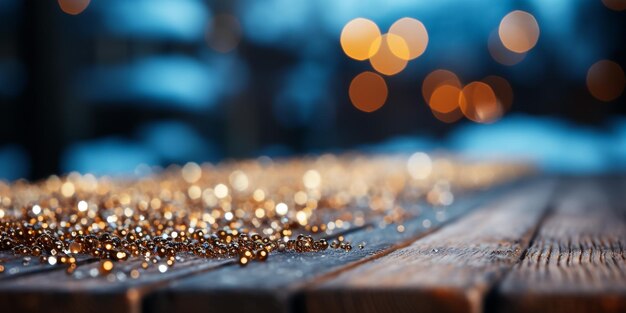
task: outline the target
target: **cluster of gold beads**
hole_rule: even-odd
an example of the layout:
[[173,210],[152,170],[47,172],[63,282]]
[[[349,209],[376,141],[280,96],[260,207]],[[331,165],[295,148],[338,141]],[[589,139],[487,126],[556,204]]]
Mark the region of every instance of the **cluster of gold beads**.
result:
[[131,259],[140,261],[141,265],[129,271],[128,276],[138,278],[140,271],[156,265],[161,273],[181,260],[193,258],[232,259],[243,265],[265,261],[272,253],[293,252],[320,252],[330,248],[349,251],[354,247],[340,235],[342,231],[370,224],[383,225],[398,223],[417,214],[405,206],[423,202],[443,210],[454,201],[454,193],[483,188],[522,175],[530,170],[522,165],[487,163],[466,163],[443,157],[436,158],[420,152],[412,155],[374,156],[352,155],[331,155],[275,161],[269,158],[216,164],[188,164],[161,169],[139,166],[137,176],[130,179],[103,177],[73,172],[64,177],[52,176],[45,180],[33,183],[21,180],[11,183],[0,182],[0,273],[4,271],[3,260],[10,259],[7,255],[23,258],[26,264],[38,258],[40,262],[54,266],[64,265],[70,275],[77,272],[78,265],[85,260],[100,260],[99,274],[107,274],[113,272],[118,263]]

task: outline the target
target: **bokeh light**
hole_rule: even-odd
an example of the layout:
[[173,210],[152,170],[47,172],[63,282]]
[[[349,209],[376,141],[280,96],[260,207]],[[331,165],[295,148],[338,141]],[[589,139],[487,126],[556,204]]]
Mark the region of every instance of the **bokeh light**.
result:
[[432,172],[432,161],[428,154],[421,152],[417,152],[412,154],[407,161],[407,170],[412,178],[416,180],[420,180],[428,178]]
[[349,88],[349,96],[352,103],[359,110],[366,112],[372,112],[377,110],[384,105],[388,94],[388,88],[383,78],[379,75],[373,72],[366,71],[356,76],[352,81]]
[[89,6],[90,2],[90,0],[58,0],[59,7],[60,7],[63,12],[72,15],[77,15],[81,13]]
[[527,53],[517,53],[510,50],[505,47],[502,43],[498,35],[497,31],[493,31],[490,35],[488,41],[488,49],[490,54],[495,61],[503,65],[511,66],[517,64],[525,59]]
[[209,27],[206,36],[207,44],[213,49],[222,53],[227,53],[235,49],[241,40],[241,26],[237,18],[228,14],[219,14],[213,18],[211,27]]
[[615,11],[621,11],[626,10],[626,0],[602,0],[603,4],[608,8]]
[[399,73],[407,66],[409,54],[409,49],[406,43],[402,37],[388,33],[375,40],[371,49],[372,51],[377,50],[370,58],[370,62],[373,68],[380,73],[390,76]]
[[501,42],[508,49],[517,53],[523,53],[528,51],[534,47],[538,40],[540,32],[539,26],[534,16],[529,13],[524,11],[517,10],[509,13],[501,20],[498,31]]
[[373,21],[362,18],[356,18],[347,23],[341,32],[340,41],[342,48],[346,55],[356,60],[360,60],[360,61],[368,59],[377,53],[380,42],[381,33],[378,27]]
[[586,81],[588,89],[593,96],[599,100],[607,102],[614,100],[622,94],[626,84],[626,80],[624,72],[620,65],[610,60],[601,60],[591,66],[588,71]]
[[507,111],[511,108],[513,101],[514,96],[512,87],[508,81],[504,78],[499,76],[493,75],[485,77],[482,81],[490,86],[493,90],[503,110],[503,111]]
[[482,123],[490,123],[495,121],[501,117],[503,113],[502,107],[500,105],[492,88],[487,84],[483,82],[472,82],[464,87],[460,95],[459,105],[465,117],[475,122]]
[[456,122],[462,118],[463,114],[459,107],[450,112],[444,113],[438,112],[434,110],[431,109],[432,115],[440,121],[448,124]]
[[436,88],[432,94],[429,103],[431,110],[436,111],[442,113],[449,113],[453,111],[459,107],[459,102],[461,90],[459,87],[447,84],[443,84]]
[[428,33],[423,23],[416,19],[406,17],[396,21],[389,29],[388,33],[396,35],[403,39],[408,49],[408,56],[407,56],[403,46],[401,44],[397,45],[391,45],[391,51],[398,57],[407,60],[412,60],[422,55],[426,50],[429,40]]
[[461,87],[461,83],[457,75],[450,71],[442,69],[437,69],[439,70],[435,70],[426,76],[423,82],[422,87],[422,95],[427,104],[428,102],[429,104],[432,93],[441,85],[446,84],[454,86],[460,89]]

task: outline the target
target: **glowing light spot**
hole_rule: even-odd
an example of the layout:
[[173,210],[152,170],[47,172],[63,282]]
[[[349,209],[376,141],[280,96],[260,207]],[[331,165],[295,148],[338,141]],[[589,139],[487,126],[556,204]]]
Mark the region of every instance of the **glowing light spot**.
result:
[[407,66],[409,55],[409,49],[404,39],[397,35],[388,33],[376,39],[372,46],[372,51],[376,49],[378,51],[370,57],[370,62],[373,68],[380,73],[389,76],[394,75],[402,71]]
[[608,8],[615,11],[621,11],[626,10],[626,0],[602,0],[603,4]]
[[260,189],[256,189],[253,193],[253,198],[255,201],[260,202],[264,200],[265,198],[265,193],[264,191]]
[[49,256],[48,258],[48,262],[50,265],[54,265],[57,264],[57,260],[56,256]]
[[366,60],[376,54],[380,46],[380,40],[377,41],[381,36],[379,28],[373,21],[362,18],[356,18],[347,23],[344,27],[341,33],[340,42],[343,50],[347,56],[356,60]]
[[210,28],[206,35],[206,39],[209,46],[216,51],[223,53],[227,53],[235,49],[238,45],[241,39],[241,26],[237,18],[228,14],[219,14],[214,17]]
[[118,221],[118,217],[114,215],[112,215],[107,217],[107,222],[110,223],[116,223]]
[[607,102],[617,99],[621,95],[624,90],[626,83],[625,73],[624,72],[620,65],[612,61],[606,60],[601,60],[592,65],[589,69],[587,74],[586,83],[590,93],[597,99],[602,101]]
[[495,31],[490,34],[488,41],[488,49],[490,54],[495,61],[503,65],[512,66],[517,64],[524,60],[527,54],[526,52],[522,53],[517,53],[512,51],[508,49],[504,46],[499,38],[497,31]]
[[234,216],[232,212],[227,212],[224,214],[224,218],[228,221],[231,221],[232,220]]
[[490,123],[496,121],[502,114],[502,107],[500,106],[493,90],[490,86],[482,82],[473,82],[464,87],[460,96],[459,104],[462,112],[470,120],[481,123]]
[[86,201],[82,200],[78,202],[77,207],[80,212],[84,212],[87,211],[88,207],[88,203]]
[[321,183],[321,177],[318,171],[314,170],[308,170],[303,176],[303,183],[305,187],[310,189],[314,189],[319,187]]
[[306,193],[302,191],[299,191],[294,194],[294,202],[299,205],[305,205],[308,199],[308,197]]
[[200,187],[196,185],[193,185],[188,188],[188,192],[189,198],[195,200],[200,198],[202,194],[202,191]]
[[33,214],[37,215],[41,213],[41,211],[42,211],[40,206],[38,205],[34,205],[32,208],[32,210]]
[[222,184],[219,184],[215,186],[214,191],[216,197],[220,199],[226,198],[228,196],[229,192],[228,188],[226,185]]
[[236,170],[229,175],[229,180],[232,187],[236,190],[240,191],[244,191],[248,188],[249,184],[249,180],[247,175],[243,172],[239,170]]
[[391,48],[392,53],[398,57],[407,60],[411,60],[417,58],[423,54],[427,47],[429,39],[427,31],[423,23],[416,19],[406,17],[396,21],[390,28],[388,33],[396,35],[403,39],[408,50],[406,51],[401,43],[397,45],[392,45]]
[[454,86],[460,89],[461,87],[461,83],[457,75],[450,71],[441,69],[439,69],[432,72],[426,76],[423,82],[422,87],[422,94],[425,101],[429,103],[433,92],[440,86],[444,84]]
[[69,197],[73,196],[75,192],[75,188],[73,183],[69,182],[65,182],[61,187],[61,194],[65,197]]
[[443,113],[437,111],[431,110],[431,112],[435,118],[445,123],[453,123],[459,120],[463,117],[463,114],[459,107],[457,108],[451,112]]
[[81,13],[89,6],[90,2],[90,0],[58,0],[58,2],[59,6],[64,13],[72,15],[77,15]]
[[140,275],[140,274],[139,270],[135,269],[131,270],[130,274],[131,278],[136,279],[138,279]]
[[193,162],[188,162],[190,163],[185,164],[181,170],[181,173],[184,180],[189,183],[194,183],[200,179],[201,178],[202,172],[201,168],[198,164]]
[[447,84],[443,84],[438,87],[432,94],[428,103],[430,106],[431,110],[442,113],[449,113],[453,111],[459,107],[459,98],[461,91],[459,87]]
[[539,26],[534,16],[529,13],[524,11],[517,10],[509,13],[501,20],[498,31],[501,42],[508,49],[517,53],[523,53],[528,51],[536,45],[540,33]]
[[255,211],[255,215],[257,218],[261,218],[265,217],[265,210],[262,208],[257,208]]
[[299,224],[303,226],[304,226],[307,224],[308,220],[307,214],[303,211],[298,211],[296,214],[296,219],[297,219]]
[[411,177],[417,180],[425,179],[425,178],[429,177],[432,171],[432,161],[430,157],[425,153],[421,152],[417,152],[410,156],[407,162],[407,169]]
[[278,203],[275,208],[276,213],[280,215],[284,215],[287,214],[288,210],[288,208],[287,204],[280,202],[282,203]]
[[165,264],[161,264],[159,265],[158,266],[158,270],[160,273],[164,273],[167,272],[168,268],[169,267]]
[[493,90],[503,110],[507,111],[511,108],[514,96],[513,95],[513,90],[509,82],[504,78],[496,75],[492,75],[484,78],[481,82],[487,83]]
[[349,90],[349,96],[352,103],[356,108],[364,112],[374,112],[383,106],[387,98],[388,92],[387,86],[383,78],[379,74],[367,71],[356,76],[351,82]]

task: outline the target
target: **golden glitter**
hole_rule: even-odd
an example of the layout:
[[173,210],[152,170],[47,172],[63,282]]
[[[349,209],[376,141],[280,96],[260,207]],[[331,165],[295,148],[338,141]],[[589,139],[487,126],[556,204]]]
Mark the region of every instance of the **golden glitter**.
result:
[[167,272],[168,268],[169,267],[165,264],[159,264],[157,268],[160,273],[164,273]]
[[192,162],[188,162],[190,163],[185,164],[181,170],[181,173],[184,180],[189,183],[194,183],[200,179],[202,175],[202,171],[201,167],[197,164]]
[[78,242],[75,241],[71,243],[69,247],[70,248],[70,252],[76,254],[81,252],[82,250],[82,244]]
[[69,197],[73,196],[75,192],[75,188],[73,184],[70,182],[65,182],[61,187],[61,194],[65,197]]
[[280,202],[282,203],[278,203],[275,208],[276,213],[280,215],[286,215],[288,212],[288,208],[287,204]]
[[138,279],[140,275],[140,274],[139,270],[135,269],[134,269],[130,271],[130,277],[134,279]]
[[99,268],[101,273],[104,273],[102,274],[108,273],[112,270],[114,266],[113,262],[109,260],[105,260],[100,263],[100,267]]
[[[272,253],[295,252],[319,252],[330,248],[348,251],[353,249],[352,244],[335,232],[361,226],[378,221],[383,225],[397,224],[396,230],[404,232],[403,221],[408,218],[421,218],[418,214],[404,209],[400,203],[424,201],[436,206],[444,215],[446,206],[454,202],[458,191],[478,190],[525,174],[531,169],[525,165],[464,163],[419,152],[410,156],[350,156],[324,155],[319,157],[276,161],[267,158],[200,167],[197,163],[188,163],[181,168],[173,166],[147,179],[123,180],[71,173],[68,177],[53,176],[41,182],[7,184],[0,188],[0,251],[11,251],[27,266],[33,256],[46,265],[63,265],[68,274],[79,277],[77,258],[93,258],[101,263],[87,271],[90,277],[103,275],[110,279],[138,278],[140,272],[154,265],[157,272],[162,273],[188,257],[231,259],[241,265],[265,261]],[[126,260],[139,264],[135,270],[121,269],[111,276],[116,263]],[[312,235],[338,238],[330,242],[323,238],[315,239]],[[432,227],[430,220],[423,220],[423,227]],[[355,208],[370,207],[366,212]],[[358,244],[360,250],[365,244]]]

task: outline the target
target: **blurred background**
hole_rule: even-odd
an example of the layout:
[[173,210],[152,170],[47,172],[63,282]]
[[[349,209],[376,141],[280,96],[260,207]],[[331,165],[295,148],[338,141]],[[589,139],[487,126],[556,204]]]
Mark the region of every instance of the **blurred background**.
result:
[[447,151],[469,158],[518,158],[532,160],[547,171],[577,173],[626,171],[626,112],[624,91],[626,58],[626,0],[437,0],[367,0],[317,1],[265,0],[0,0],[0,179],[37,178],[76,171],[106,175],[133,174],[138,166],[248,158],[262,155],[285,156],[353,150],[367,152]]

